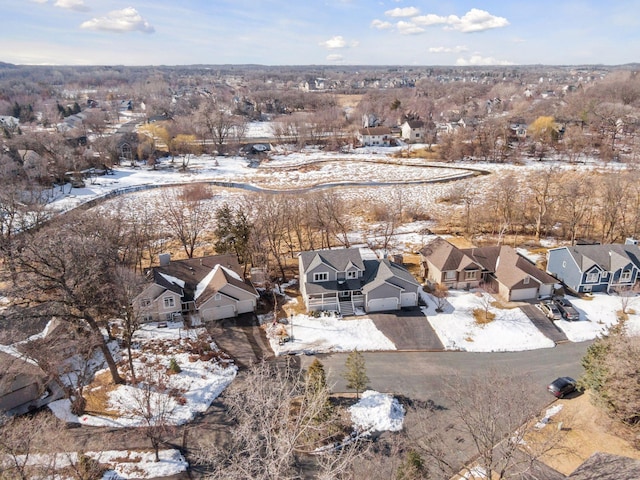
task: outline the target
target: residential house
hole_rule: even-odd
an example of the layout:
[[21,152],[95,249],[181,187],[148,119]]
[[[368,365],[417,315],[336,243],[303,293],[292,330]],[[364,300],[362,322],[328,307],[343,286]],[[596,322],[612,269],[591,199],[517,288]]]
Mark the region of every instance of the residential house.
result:
[[597,452],[593,454],[568,476],[567,479],[572,480],[614,480],[640,478],[640,461],[636,459],[603,452]]
[[9,415],[20,415],[39,408],[64,396],[61,387],[56,383],[38,366],[33,362],[21,357],[0,350],[0,365],[4,366],[0,372],[0,412]]
[[301,252],[299,256],[300,290],[308,311],[327,310],[337,311],[344,315],[351,315],[358,307],[368,312],[399,310],[403,307],[413,307],[418,305],[418,293],[421,286],[403,266],[385,259],[378,259],[373,256],[363,258],[360,249],[356,248],[324,250]]
[[364,127],[359,130],[358,135],[358,141],[364,146],[382,146],[386,147],[391,146],[392,138],[392,131],[387,127]]
[[426,128],[425,123],[421,120],[406,120],[401,126],[401,137],[406,140],[410,142],[424,142],[426,135]]
[[640,249],[635,240],[629,238],[625,244],[583,245],[568,246],[550,249],[548,253],[547,271],[558,278],[570,289],[578,293],[591,292],[608,292],[628,289],[634,286],[638,279],[640,268]]
[[462,250],[456,247],[441,237],[440,236],[420,250],[421,260],[421,274],[429,284],[443,284],[452,289],[467,289],[479,287],[482,280],[482,276],[483,268],[470,257],[464,254]]
[[420,250],[423,275],[429,283],[440,283],[455,289],[468,289],[483,286],[495,292],[506,301],[519,301],[552,295],[556,279],[538,268],[535,264],[521,255],[514,249],[506,245],[477,248],[459,249],[442,238],[438,238]]
[[514,248],[504,245],[478,248],[464,249],[462,251],[483,267],[483,273],[487,287],[496,293],[506,301],[516,301],[531,300],[552,295],[557,280],[537,267],[533,262],[518,253]]
[[209,321],[234,317],[243,313],[254,312],[259,295],[251,283],[243,279],[240,267],[235,255],[221,255],[173,261],[167,253],[160,256],[160,266],[153,268],[150,274],[152,282],[133,302],[134,307],[141,317],[142,321],[163,321],[183,318],[193,324],[197,324],[201,321]]

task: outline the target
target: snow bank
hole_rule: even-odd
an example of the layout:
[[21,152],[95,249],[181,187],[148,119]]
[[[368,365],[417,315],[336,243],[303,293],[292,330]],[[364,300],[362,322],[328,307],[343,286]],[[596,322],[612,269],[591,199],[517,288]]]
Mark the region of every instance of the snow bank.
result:
[[359,402],[349,408],[351,415],[352,421],[356,429],[360,431],[399,431],[402,429],[405,411],[399,401],[390,395],[384,394],[372,390],[368,390],[363,393]]

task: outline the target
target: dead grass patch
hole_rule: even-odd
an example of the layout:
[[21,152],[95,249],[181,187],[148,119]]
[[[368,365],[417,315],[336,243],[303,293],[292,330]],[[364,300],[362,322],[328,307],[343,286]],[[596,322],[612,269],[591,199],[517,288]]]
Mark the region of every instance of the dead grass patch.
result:
[[482,325],[490,323],[496,318],[496,314],[490,311],[488,311],[483,308],[478,308],[473,309],[473,315],[475,320],[477,324]]
[[590,402],[589,392],[579,396],[559,401],[563,406],[562,410],[556,415],[551,418],[549,424],[542,430],[542,434],[552,435],[561,426],[563,433],[561,440],[557,446],[541,458],[544,463],[566,475],[570,474],[582,463],[595,452],[604,452],[632,458],[640,460],[640,451],[634,448],[632,444],[623,438],[628,433],[622,431],[626,428],[610,419],[605,413]]
[[94,415],[109,416],[119,416],[117,411],[109,408],[109,394],[117,388],[117,385],[113,384],[110,373],[106,371],[95,376],[93,381],[84,389],[84,397],[86,401],[85,411]]

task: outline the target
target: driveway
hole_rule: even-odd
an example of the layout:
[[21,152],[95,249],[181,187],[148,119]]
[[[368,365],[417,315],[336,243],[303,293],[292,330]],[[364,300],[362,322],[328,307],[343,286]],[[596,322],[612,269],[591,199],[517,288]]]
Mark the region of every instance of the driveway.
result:
[[398,351],[443,351],[444,347],[436,333],[425,316],[418,307],[410,310],[406,310],[390,313],[380,313],[368,314],[378,329],[395,344]]
[[243,314],[236,318],[231,318],[213,322],[208,322],[206,326],[209,333],[218,347],[235,359],[235,364],[240,368],[247,368],[251,365],[260,361],[273,358],[273,352],[270,347],[263,329],[259,327],[258,321],[254,314]]
[[528,304],[520,307],[521,309],[538,329],[542,333],[557,344],[564,343],[569,341],[565,333],[556,326],[554,322],[544,315],[540,309],[534,305]]

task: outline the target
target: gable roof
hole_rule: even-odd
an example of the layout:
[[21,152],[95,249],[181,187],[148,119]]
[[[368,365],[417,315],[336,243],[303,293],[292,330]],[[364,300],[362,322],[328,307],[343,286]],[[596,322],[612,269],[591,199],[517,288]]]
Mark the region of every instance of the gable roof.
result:
[[472,259],[469,255],[465,254],[463,250],[459,249],[441,237],[438,237],[420,250],[421,255],[425,258],[440,271],[450,271],[473,270],[482,269],[482,266]]
[[524,282],[525,278],[532,278],[542,284],[552,284],[556,283],[556,279],[540,269],[534,264],[510,246],[502,245],[468,249],[464,249],[463,252],[471,257],[487,271],[493,273],[498,281],[509,288],[526,285]]
[[612,272],[621,269],[631,262],[640,268],[640,249],[637,245],[631,244],[605,244],[603,245],[578,245],[570,247],[564,247],[572,256],[583,273],[588,270],[595,265],[606,271]]
[[337,271],[346,271],[350,263],[360,270],[364,271],[365,267],[360,252],[359,248],[346,248],[344,249],[338,249],[300,252],[300,256],[302,263],[303,271],[306,272],[322,264],[326,265]]
[[416,288],[420,286],[412,275],[402,266],[386,259],[381,260],[365,260],[366,274],[364,281],[363,292],[368,292],[386,283],[400,289],[405,289],[398,284],[400,279],[404,281],[415,285]]
[[424,121],[420,120],[408,120],[405,122],[410,128],[414,129],[423,128],[425,125]]
[[240,273],[240,267],[235,255],[217,255],[183,260],[173,260],[167,265],[157,267],[153,269],[154,282],[164,288],[181,296],[184,301],[195,301],[197,306],[202,304],[229,284],[241,289],[253,295],[257,296],[255,289],[251,284],[244,281]]
[[570,475],[567,478],[571,480],[614,480],[640,478],[640,461],[635,459],[602,452],[597,452],[592,455],[584,462]]
[[390,135],[391,133],[391,129],[387,127],[364,127],[359,130],[360,135],[373,136],[386,135]]

